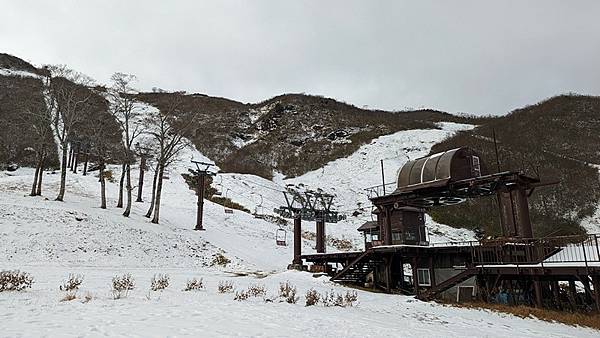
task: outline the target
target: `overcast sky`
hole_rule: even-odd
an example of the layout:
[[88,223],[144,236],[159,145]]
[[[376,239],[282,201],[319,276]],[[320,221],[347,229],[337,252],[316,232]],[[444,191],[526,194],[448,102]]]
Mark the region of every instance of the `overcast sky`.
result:
[[214,1],[35,1],[2,1],[0,8],[0,49],[36,64],[62,63],[85,73],[105,84],[113,72],[118,71],[138,75],[138,88],[146,90],[156,87],[227,97],[245,102],[257,102],[285,92],[301,92],[324,95],[358,105],[391,110],[426,107],[452,112],[466,112],[478,114],[500,114],[560,93],[571,92],[600,95],[600,1],[422,1]]

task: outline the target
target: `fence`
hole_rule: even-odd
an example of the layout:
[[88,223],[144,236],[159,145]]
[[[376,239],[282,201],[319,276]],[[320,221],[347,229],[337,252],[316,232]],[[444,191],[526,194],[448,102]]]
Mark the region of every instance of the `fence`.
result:
[[523,264],[555,265],[559,263],[578,263],[585,267],[591,263],[597,266],[600,261],[600,235],[596,234],[579,236],[564,236],[533,239],[503,239],[491,240],[437,243],[429,245],[435,247],[444,247],[455,246],[470,247],[472,261],[473,265]]

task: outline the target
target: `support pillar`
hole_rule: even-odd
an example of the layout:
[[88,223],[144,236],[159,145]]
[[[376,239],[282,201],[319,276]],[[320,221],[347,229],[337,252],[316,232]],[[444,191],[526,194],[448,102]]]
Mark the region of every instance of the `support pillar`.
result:
[[537,279],[533,281],[533,284],[535,296],[535,303],[536,307],[541,308],[543,307],[542,291],[541,284],[540,286],[541,282]]
[[416,296],[420,295],[419,294],[418,283],[417,264],[417,257],[413,258],[412,268],[413,280],[414,291]]
[[506,237],[532,238],[533,234],[528,205],[528,199],[526,190],[523,187],[519,186],[518,187],[509,189],[508,188],[498,191],[497,196],[500,212],[500,218],[503,234]]
[[324,253],[326,252],[325,239],[325,223],[324,219],[317,219],[316,224],[316,247],[317,253]]
[[204,189],[205,175],[201,174],[199,174],[197,178],[198,179],[197,194],[198,198],[197,205],[197,220],[195,230],[205,230],[203,227],[203,207],[204,193]]
[[389,205],[388,207],[385,207],[385,224],[384,241],[384,245],[391,245],[392,243],[392,234],[391,217],[391,213]]
[[600,276],[593,276],[592,278],[592,282],[594,290],[594,299],[597,311],[600,312]]
[[561,306],[560,297],[560,291],[559,282],[557,281],[553,281],[552,280],[551,285],[554,301],[554,303],[557,310],[562,310]]
[[294,268],[301,267],[302,263],[301,254],[302,241],[301,234],[301,218],[299,214],[294,217],[294,245],[293,243],[294,251],[294,255],[292,264]]
[[382,259],[384,259],[385,271],[385,279],[386,291],[387,293],[391,293],[391,283],[392,285],[391,278],[391,258],[392,257],[386,256]]
[[577,294],[575,282],[574,280],[569,280],[569,290],[570,300],[573,312],[574,311],[577,309]]

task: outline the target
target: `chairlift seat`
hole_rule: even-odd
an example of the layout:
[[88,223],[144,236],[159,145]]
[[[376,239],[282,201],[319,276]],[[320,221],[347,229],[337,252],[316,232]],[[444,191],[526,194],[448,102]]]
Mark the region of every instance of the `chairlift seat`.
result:
[[280,228],[276,232],[276,244],[279,246],[285,246],[287,245],[286,241],[287,233],[285,230]]

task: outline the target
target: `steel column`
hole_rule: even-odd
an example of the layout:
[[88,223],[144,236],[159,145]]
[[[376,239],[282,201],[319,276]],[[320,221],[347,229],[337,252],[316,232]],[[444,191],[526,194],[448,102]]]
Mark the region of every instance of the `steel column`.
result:
[[326,251],[325,238],[325,223],[324,219],[320,218],[319,217],[316,221],[316,247],[317,253],[325,253]]
[[301,253],[301,248],[302,244],[301,239],[301,218],[299,214],[297,214],[294,218],[294,256],[292,264],[296,265],[300,265],[302,264]]
[[197,176],[198,180],[197,193],[198,197],[197,206],[197,221],[196,225],[195,230],[205,230],[203,227],[203,207],[204,193],[204,189],[205,175],[200,174]]

